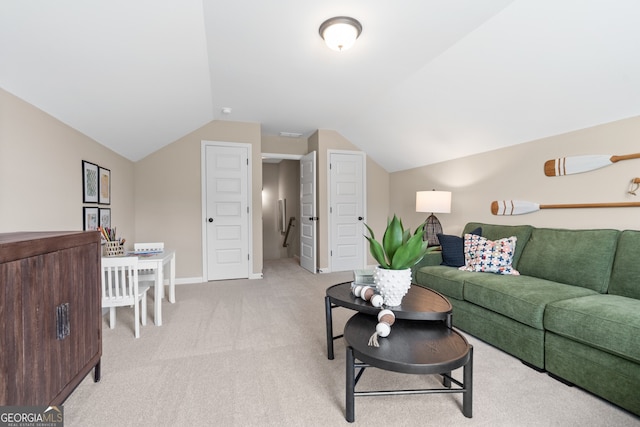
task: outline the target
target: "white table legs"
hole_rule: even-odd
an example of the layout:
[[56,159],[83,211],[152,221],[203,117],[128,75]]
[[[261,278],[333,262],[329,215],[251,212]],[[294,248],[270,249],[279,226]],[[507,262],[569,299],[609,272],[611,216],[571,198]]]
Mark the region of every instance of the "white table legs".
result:
[[169,274],[170,274],[169,283],[169,302],[171,303],[175,303],[175,253],[171,258],[169,265],[170,265],[170,269]]
[[161,306],[162,300],[164,296],[164,287],[163,268],[162,264],[156,268],[156,273],[154,295],[154,323],[158,326],[162,326],[162,319]]
[[[161,304],[162,300],[165,296],[164,287],[164,267],[165,263],[160,263],[156,268],[154,295],[154,323],[158,326],[162,326],[162,321]],[[170,303],[175,303],[175,253],[170,258],[167,264],[169,265],[169,297],[168,299]]]

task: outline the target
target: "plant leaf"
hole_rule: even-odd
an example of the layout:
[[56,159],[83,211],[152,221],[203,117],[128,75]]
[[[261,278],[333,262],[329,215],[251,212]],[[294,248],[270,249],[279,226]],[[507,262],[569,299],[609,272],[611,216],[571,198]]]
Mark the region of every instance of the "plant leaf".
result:
[[375,239],[374,233],[372,229],[365,223],[364,224],[370,234],[371,239]]
[[426,254],[436,248],[428,248],[428,242],[424,241],[423,237],[425,232],[424,227],[426,221],[416,228],[413,236],[410,229],[405,230],[401,220],[394,214],[392,219],[387,218],[387,226],[381,244],[376,240],[372,229],[365,223],[370,236],[365,236],[369,242],[370,252],[381,268],[399,270],[412,267],[423,259]]
[[421,259],[424,257],[428,242],[423,242],[421,234],[414,234],[407,242],[407,243],[398,249],[392,261],[391,266],[392,269],[403,269],[411,267]]
[[389,264],[386,259],[383,247],[379,242],[375,240],[375,236],[373,231],[366,223],[364,224],[371,236],[372,237],[364,236],[369,241],[370,245],[370,253],[379,264],[383,268],[389,268]]
[[403,245],[407,243],[409,240],[411,236],[411,233],[409,229],[405,229],[403,233]]
[[390,221],[388,226],[383,237],[383,245],[384,251],[387,257],[389,264],[392,264],[393,257],[398,248],[402,246],[404,232],[402,224],[400,220],[399,220],[394,213],[393,219]]
[[384,251],[380,243],[372,238],[365,236],[365,238],[369,241],[370,245],[370,252],[382,268],[390,268],[390,267],[385,258]]
[[424,239],[424,235],[426,232],[425,226],[427,221],[425,220],[424,222],[417,227],[414,233],[414,235],[420,233],[420,234]]
[[407,266],[412,267],[421,261],[426,255],[428,253],[436,249],[434,248],[436,247],[429,248],[428,245],[428,241],[423,241],[422,244],[422,250],[420,254],[415,258],[409,260],[407,264],[410,264]]

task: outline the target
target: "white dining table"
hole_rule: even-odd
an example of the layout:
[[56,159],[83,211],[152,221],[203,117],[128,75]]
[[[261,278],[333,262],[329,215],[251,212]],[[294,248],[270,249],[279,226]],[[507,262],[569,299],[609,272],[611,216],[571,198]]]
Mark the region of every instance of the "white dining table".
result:
[[151,253],[142,253],[128,252],[127,256],[138,256],[138,270],[149,270],[153,269],[155,272],[154,297],[154,323],[158,326],[162,326],[162,300],[165,296],[164,287],[165,274],[164,273],[165,266],[168,266],[169,290],[169,295],[168,299],[170,303],[175,303],[175,250],[169,249],[164,249],[163,252]]

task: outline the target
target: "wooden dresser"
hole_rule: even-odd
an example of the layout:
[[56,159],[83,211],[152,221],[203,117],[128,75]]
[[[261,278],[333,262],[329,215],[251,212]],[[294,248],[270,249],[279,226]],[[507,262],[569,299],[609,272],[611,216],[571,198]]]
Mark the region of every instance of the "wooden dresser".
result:
[[100,272],[101,254],[99,232],[21,232],[0,234],[0,406],[37,405],[60,405],[94,367],[94,381],[99,381],[102,349],[102,333]]

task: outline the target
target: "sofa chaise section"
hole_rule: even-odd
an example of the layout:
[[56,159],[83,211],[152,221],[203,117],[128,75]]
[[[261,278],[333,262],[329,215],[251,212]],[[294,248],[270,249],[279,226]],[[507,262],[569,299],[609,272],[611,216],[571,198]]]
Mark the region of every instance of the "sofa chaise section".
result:
[[504,275],[463,271],[455,267],[442,265],[442,253],[429,253],[422,262],[414,268],[414,283],[434,289],[448,297],[453,307],[453,325],[511,354],[537,369],[592,392],[640,416],[640,333],[640,232],[608,229],[578,230],[495,225],[474,222],[466,225],[462,235],[480,227],[482,236],[492,240],[513,236],[518,237],[512,265],[521,275]]
[[620,236],[607,294],[600,294],[555,302],[549,305],[545,313],[544,323],[547,334],[545,343],[546,369],[552,374],[601,396],[636,414],[640,414],[640,231],[624,230]]

